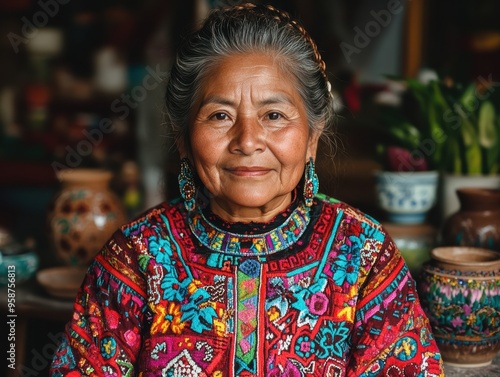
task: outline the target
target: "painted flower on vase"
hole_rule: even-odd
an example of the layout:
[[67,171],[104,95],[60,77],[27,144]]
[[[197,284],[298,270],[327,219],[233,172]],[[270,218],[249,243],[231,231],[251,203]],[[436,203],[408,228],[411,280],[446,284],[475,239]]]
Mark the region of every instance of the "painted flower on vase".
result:
[[462,318],[458,317],[455,317],[451,322],[451,324],[455,327],[460,327],[462,326],[464,322]]

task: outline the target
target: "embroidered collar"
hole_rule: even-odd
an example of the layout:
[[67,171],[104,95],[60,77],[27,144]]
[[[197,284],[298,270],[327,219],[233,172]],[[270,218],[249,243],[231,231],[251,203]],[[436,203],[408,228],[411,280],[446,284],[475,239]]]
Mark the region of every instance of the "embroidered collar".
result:
[[[241,222],[233,225],[215,220],[214,216],[207,215],[202,211],[195,211],[189,217],[188,221],[191,230],[200,243],[211,250],[220,253],[236,256],[267,256],[286,249],[298,241],[305,231],[310,221],[310,208],[304,205],[302,201],[297,200],[286,210],[277,216],[268,224],[251,223],[246,226],[247,230],[243,231]],[[270,228],[270,224],[275,225]]]

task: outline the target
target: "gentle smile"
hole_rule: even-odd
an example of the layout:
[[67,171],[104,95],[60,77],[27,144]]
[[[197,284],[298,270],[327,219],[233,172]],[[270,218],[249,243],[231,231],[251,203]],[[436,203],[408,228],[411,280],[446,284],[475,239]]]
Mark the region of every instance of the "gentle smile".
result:
[[242,167],[228,168],[227,170],[231,173],[238,176],[258,176],[267,174],[272,169],[256,166],[258,167]]

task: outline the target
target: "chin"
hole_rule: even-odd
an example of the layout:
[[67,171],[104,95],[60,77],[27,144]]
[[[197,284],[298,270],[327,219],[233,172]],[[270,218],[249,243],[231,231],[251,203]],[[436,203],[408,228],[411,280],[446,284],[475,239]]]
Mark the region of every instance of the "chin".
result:
[[279,205],[282,201],[284,194],[272,195],[268,192],[263,193],[259,194],[258,192],[252,192],[248,193],[240,193],[237,197],[232,200],[235,205],[247,208],[262,208],[268,206]]

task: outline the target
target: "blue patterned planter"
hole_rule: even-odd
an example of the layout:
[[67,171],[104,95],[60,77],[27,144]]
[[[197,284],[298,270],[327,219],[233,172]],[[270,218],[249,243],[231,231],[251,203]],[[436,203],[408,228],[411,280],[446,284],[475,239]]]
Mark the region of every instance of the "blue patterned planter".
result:
[[419,292],[421,296],[423,306],[430,320],[436,340],[442,354],[443,360],[449,364],[473,367],[490,364],[495,356],[500,350],[500,255],[492,251],[478,248],[458,247],[440,247],[431,251],[431,261],[424,265]]
[[423,223],[426,219],[427,212],[433,207],[436,202],[439,173],[435,171],[409,172],[399,172],[379,171],[375,173],[376,185],[376,190],[379,206],[387,213],[388,221],[395,223],[412,224]]
[[0,286],[6,286],[10,283],[17,285],[30,279],[36,272],[39,266],[39,259],[38,254],[34,251],[24,251],[16,254],[5,254],[0,251]]

